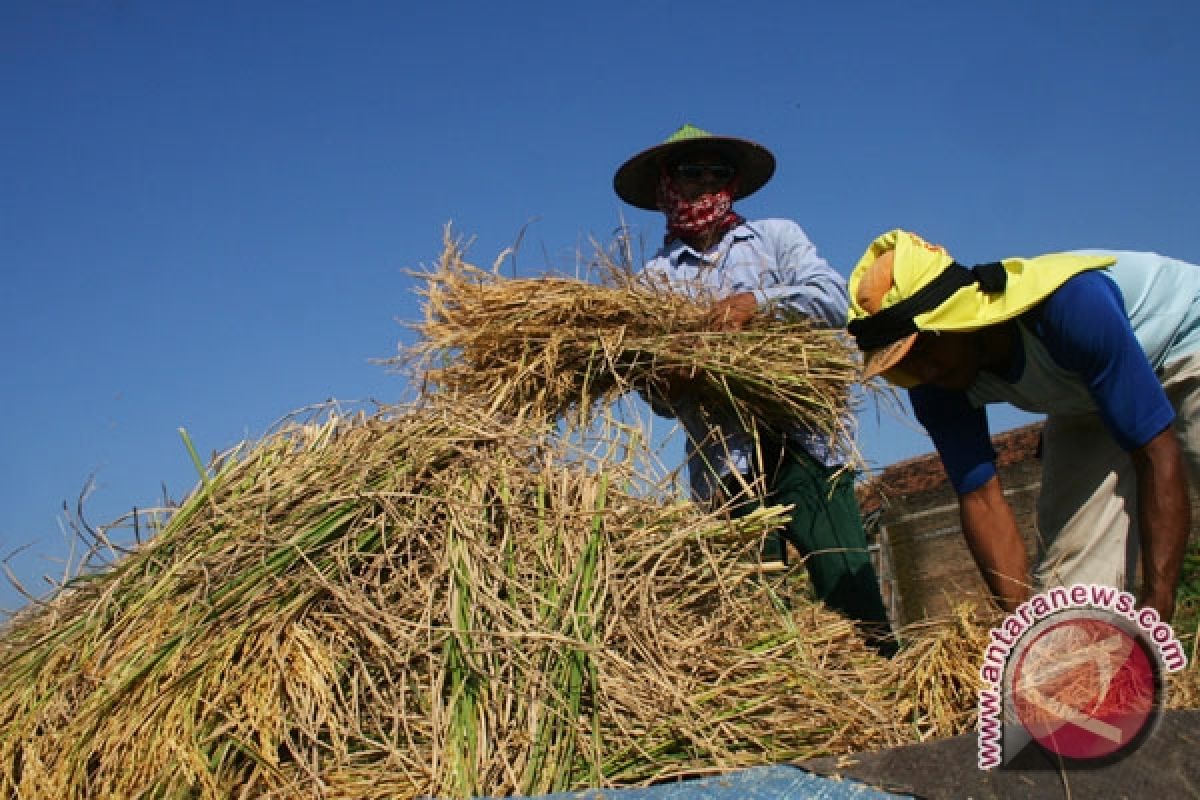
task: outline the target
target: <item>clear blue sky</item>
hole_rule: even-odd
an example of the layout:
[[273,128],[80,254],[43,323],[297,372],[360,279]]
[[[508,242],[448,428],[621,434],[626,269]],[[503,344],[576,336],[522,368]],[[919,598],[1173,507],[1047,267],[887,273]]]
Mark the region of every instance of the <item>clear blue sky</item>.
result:
[[[845,274],[873,235],[896,226],[918,230],[968,262],[1085,246],[1153,249],[1200,263],[1198,121],[1200,105],[1200,5],[1193,2],[735,2],[224,2],[11,0],[0,5],[0,261],[4,389],[0,401],[0,556],[38,592],[68,551],[59,511],[95,475],[88,517],[101,523],[162,496],[182,497],[197,479],[175,429],[185,426],[204,454],[257,436],[288,411],[328,399],[394,402],[405,387],[370,359],[390,356],[417,307],[406,269],[435,259],[446,222],[477,239],[470,254],[487,264],[532,220],[517,263],[523,273],[570,266],[591,237],[606,238],[624,214],[652,242],[661,234],[659,216],[622,206],[610,189],[615,166],[685,122],[766,143],[780,161],[776,178],[738,210],[798,219],[830,261]],[[917,431],[890,420],[863,426],[863,449],[877,465],[927,450]],[[23,602],[4,585],[0,608]]]

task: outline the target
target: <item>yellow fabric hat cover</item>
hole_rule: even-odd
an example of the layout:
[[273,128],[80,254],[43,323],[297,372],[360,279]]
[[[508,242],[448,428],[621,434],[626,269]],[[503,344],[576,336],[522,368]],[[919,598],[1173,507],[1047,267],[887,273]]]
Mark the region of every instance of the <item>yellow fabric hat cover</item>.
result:
[[[970,332],[1011,319],[1030,309],[1062,285],[1068,278],[1087,270],[1104,268],[1116,262],[1114,257],[1058,253],[1029,258],[1006,258],[1001,263],[1006,275],[1005,289],[987,293],[977,284],[965,286],[934,308],[914,316],[913,321],[918,331]],[[849,278],[850,320],[862,319],[905,300],[940,276],[955,261],[945,248],[927,242],[915,234],[897,228],[873,240]],[[893,250],[890,287],[880,285],[875,276],[868,273],[879,257]]]

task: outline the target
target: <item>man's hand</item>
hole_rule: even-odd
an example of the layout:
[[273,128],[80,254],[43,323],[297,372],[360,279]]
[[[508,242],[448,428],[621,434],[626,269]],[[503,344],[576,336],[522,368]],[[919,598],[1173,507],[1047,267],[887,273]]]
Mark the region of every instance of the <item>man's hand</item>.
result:
[[1179,580],[1189,532],[1190,508],[1185,469],[1178,441],[1172,428],[1168,427],[1140,448],[1131,452],[1137,480],[1138,523],[1142,560],[1143,585],[1139,600],[1141,605],[1155,608],[1164,622],[1169,622],[1174,614],[1176,588]]
[[[757,311],[757,298],[750,292],[743,292],[732,295],[714,303],[710,310],[706,321],[708,329],[712,331],[740,331],[753,317]],[[695,385],[699,379],[699,370],[695,367],[681,366],[658,371],[659,393],[669,402],[673,403],[695,390]]]
[[658,381],[662,395],[671,403],[677,403],[680,399],[693,391],[697,378],[698,371],[696,367],[675,367],[661,370],[658,376]]
[[756,297],[750,292],[741,292],[725,298],[715,303],[709,312],[708,323],[709,329],[715,331],[741,331],[756,313],[758,305]]
[[1143,591],[1137,602],[1139,608],[1154,608],[1162,621],[1170,622],[1174,613],[1176,597],[1175,589],[1165,590],[1156,588]]

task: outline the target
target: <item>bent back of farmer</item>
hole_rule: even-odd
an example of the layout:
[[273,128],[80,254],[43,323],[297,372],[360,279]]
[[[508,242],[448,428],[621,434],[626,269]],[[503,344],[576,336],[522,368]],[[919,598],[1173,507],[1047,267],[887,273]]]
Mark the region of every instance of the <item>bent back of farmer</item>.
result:
[[[959,500],[967,542],[1000,604],[1010,611],[1034,588],[1095,582],[1137,592],[1141,603],[1170,618],[1189,528],[1188,469],[1200,476],[1200,328],[1200,267],[1153,253],[1086,250],[962,266],[945,250],[907,232],[895,230],[874,240],[850,279],[854,300],[850,328],[866,355],[865,376],[880,375],[908,389],[914,412],[934,441]],[[1043,431],[1043,483],[1038,505],[1039,553],[1032,572],[999,482],[984,408],[1000,401],[1048,415]],[[1142,586],[1134,586],[1139,558],[1143,574]]]

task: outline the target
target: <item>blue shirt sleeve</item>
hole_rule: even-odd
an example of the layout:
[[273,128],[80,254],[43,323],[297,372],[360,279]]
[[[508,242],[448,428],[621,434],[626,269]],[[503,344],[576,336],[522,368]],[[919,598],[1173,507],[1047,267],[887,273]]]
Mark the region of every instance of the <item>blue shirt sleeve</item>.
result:
[[742,287],[753,291],[761,307],[772,307],[786,314],[795,314],[813,321],[816,325],[833,328],[843,328],[848,318],[849,299],[845,279],[823,258],[800,225],[788,219],[765,219],[748,224],[768,243],[773,255],[773,263],[759,279],[759,285]]
[[962,495],[978,489],[996,474],[995,462],[997,455],[992,445],[985,410],[971,405],[965,393],[946,389],[926,384],[909,389],[910,401],[916,417],[929,434],[941,459],[947,475],[956,492]]
[[1065,369],[1077,373],[1088,388],[1102,419],[1120,446],[1129,451],[1144,445],[1173,422],[1174,411],[1130,324],[1120,290],[1109,276],[1098,270],[1090,270],[1072,277],[1033,311],[1029,318],[1035,332],[1055,362]]

